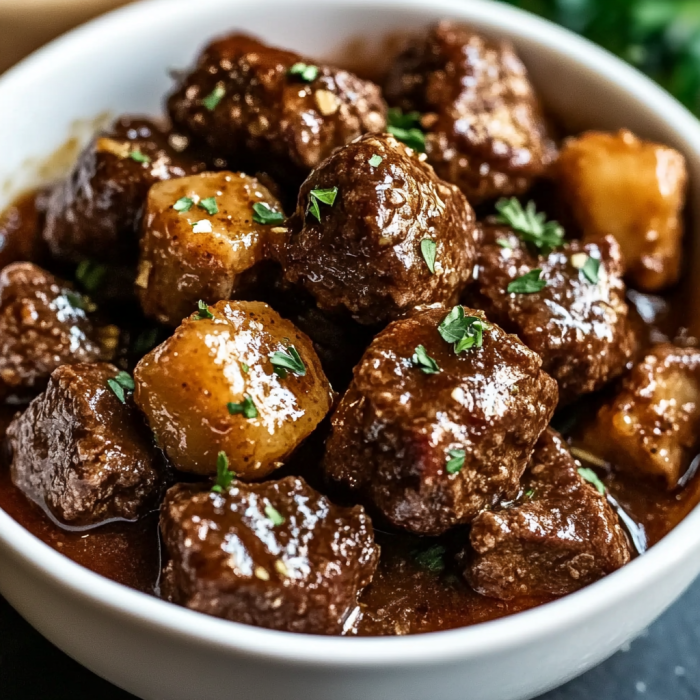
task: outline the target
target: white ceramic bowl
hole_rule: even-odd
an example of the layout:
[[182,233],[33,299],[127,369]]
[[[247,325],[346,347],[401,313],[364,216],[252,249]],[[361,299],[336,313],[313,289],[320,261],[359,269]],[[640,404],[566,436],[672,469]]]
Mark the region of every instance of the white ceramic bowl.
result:
[[[569,679],[603,660],[657,617],[683,591],[700,571],[700,510],[696,510],[656,547],[618,572],[581,591],[538,609],[468,628],[413,637],[354,639],[291,635],[227,622],[180,608],[126,588],[85,570],[38,541],[0,510],[0,591],[44,636],[96,673],[147,700],[431,700],[512,700],[531,697]],[[158,112],[169,85],[168,68],[188,66],[204,41],[231,28],[245,29],[273,43],[319,57],[337,56],[336,48],[360,37],[367,49],[380,47],[386,33],[421,27],[441,17],[463,18],[485,32],[513,39],[531,72],[534,82],[550,107],[573,127],[628,128],[674,146],[687,156],[692,174],[690,200],[697,216],[700,175],[700,125],[685,109],[640,74],[594,46],[561,29],[512,8],[481,0],[347,0],[335,3],[324,0],[157,0],[122,9],[70,34],[26,60],[0,80],[0,180],[10,183],[0,191],[0,207],[18,190],[37,181],[37,162],[62,144],[76,121],[105,112]]]

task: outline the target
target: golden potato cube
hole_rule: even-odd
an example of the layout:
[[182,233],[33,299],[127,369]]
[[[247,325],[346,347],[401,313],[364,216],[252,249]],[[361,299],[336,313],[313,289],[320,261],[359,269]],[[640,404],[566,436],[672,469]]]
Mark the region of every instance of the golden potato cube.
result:
[[[184,321],[171,337],[144,357],[134,370],[135,401],[145,414],[159,444],[177,469],[205,475],[216,473],[218,452],[226,452],[232,470],[242,479],[258,479],[270,473],[312,432],[331,407],[333,393],[309,338],[264,303],[221,301],[212,307],[205,306]],[[296,369],[285,369],[278,353],[294,360],[294,349],[302,363],[292,362]]]
[[585,441],[591,450],[620,469],[661,477],[669,490],[675,488],[691,462],[700,443],[700,350],[693,348],[679,348],[669,344],[663,344],[655,347],[627,376],[616,396],[600,409],[595,421],[585,436]]
[[566,141],[560,153],[557,169],[559,183],[564,199],[572,206],[573,213],[584,234],[584,241],[598,241],[609,233],[616,238],[622,249],[627,277],[631,284],[645,291],[657,291],[674,283],[679,277],[683,230],[682,211],[684,205],[687,177],[685,159],[677,150],[655,143],[641,140],[626,129],[615,133],[588,132]]
[[258,204],[281,219],[281,205],[259,181],[242,173],[224,172],[207,172],[200,174],[156,183],[149,191],[144,217],[136,288],[145,314],[163,323],[176,326],[191,312],[200,298],[208,303],[232,298],[245,282],[244,273],[269,256],[270,248],[276,239],[283,238],[286,230],[280,220],[265,224],[255,223],[253,205]]

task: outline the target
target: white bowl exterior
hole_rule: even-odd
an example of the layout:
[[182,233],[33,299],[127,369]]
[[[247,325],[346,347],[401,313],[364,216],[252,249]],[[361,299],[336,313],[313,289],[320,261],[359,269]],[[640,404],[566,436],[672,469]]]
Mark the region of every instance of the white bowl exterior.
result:
[[[515,700],[531,697],[578,674],[603,660],[657,617],[700,573],[700,512],[696,509],[665,539],[644,556],[593,586],[541,608],[469,628],[407,638],[347,639],[292,635],[239,625],[193,613],[123,587],[87,571],[45,546],[0,510],[0,592],[45,636],[91,670],[146,700],[222,700],[235,697],[250,700],[348,700]],[[511,8],[483,0],[346,0],[342,2],[265,0],[156,0],[117,11],[55,42],[0,78],[0,184],[0,208],[19,190],[37,183],[40,162],[75,132],[75,124],[100,113],[158,113],[169,86],[168,69],[189,65],[206,39],[234,28],[249,31],[269,41],[317,57],[333,56],[338,45],[360,36],[375,51],[387,33],[418,28],[443,17],[461,18],[488,33],[513,39],[547,105],[575,128],[629,128],[644,136],[676,146],[687,156],[691,172],[690,204],[699,222],[700,125],[684,108],[638,73],[592,45],[552,25]]]

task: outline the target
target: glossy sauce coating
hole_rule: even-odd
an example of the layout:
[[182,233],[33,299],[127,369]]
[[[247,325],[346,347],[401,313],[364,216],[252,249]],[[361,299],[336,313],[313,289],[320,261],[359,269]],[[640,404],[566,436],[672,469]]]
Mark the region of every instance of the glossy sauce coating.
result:
[[[134,370],[135,400],[146,416],[159,444],[177,469],[206,475],[216,473],[218,451],[226,452],[232,470],[244,479],[259,479],[273,471],[309,435],[331,407],[332,391],[309,339],[265,304],[258,302],[222,302],[208,308],[212,318],[198,318],[198,313],[185,320],[172,336],[142,359]],[[285,353],[290,346],[295,347],[305,367],[304,377],[290,371],[283,379],[274,370],[270,355],[277,352]],[[242,411],[246,396],[253,403],[255,415],[246,416]],[[230,414],[229,403],[240,405],[239,413]]]
[[[253,204],[265,204],[268,211],[281,214],[281,206],[265,186],[255,179],[244,174],[224,171],[204,173],[157,183],[152,186],[147,197],[140,248],[141,252],[136,284],[142,308],[146,315],[162,323],[176,326],[190,313],[200,299],[212,304],[245,291],[246,280],[241,276],[270,255],[270,247],[281,243],[285,238],[286,229],[282,226],[256,223],[253,219]],[[211,214],[201,205],[203,201],[217,210]],[[189,200],[189,211],[177,210],[174,206],[188,207],[182,200]]]
[[[455,301],[470,275],[475,253],[473,210],[458,189],[439,180],[424,159],[391,136],[370,134],[338,150],[318,167],[304,183],[300,191],[295,217],[290,223],[291,236],[282,260],[286,279],[307,289],[322,310],[346,310],[359,322],[365,324],[385,323],[401,316],[420,304]],[[319,203],[319,220],[309,211],[311,192],[334,188],[339,189],[332,205]],[[435,245],[434,268],[432,273],[421,246],[426,239]]]

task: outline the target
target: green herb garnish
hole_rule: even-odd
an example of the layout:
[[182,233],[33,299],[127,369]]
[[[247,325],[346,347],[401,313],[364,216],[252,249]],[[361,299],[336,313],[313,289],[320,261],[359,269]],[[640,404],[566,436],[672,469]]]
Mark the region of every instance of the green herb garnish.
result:
[[436,244],[432,239],[426,238],[420,242],[420,247],[422,255],[432,275],[435,273]]
[[447,550],[445,546],[440,544],[435,544],[423,550],[416,550],[413,552],[416,563],[429,571],[435,573],[441,573],[445,568],[445,563],[444,558]]
[[496,240],[496,244],[500,247],[506,249],[510,249],[510,250],[514,249],[514,247],[511,242],[507,239],[503,238],[500,238]]
[[209,215],[213,215],[217,214],[219,210],[218,207],[215,196],[214,196],[203,199],[198,202],[197,206],[202,209],[206,211]]
[[246,374],[248,374],[250,369],[249,365],[244,362],[240,362],[241,367],[242,371]]
[[197,321],[198,320],[213,319],[214,317],[210,310],[208,306],[203,300],[199,300],[197,306],[198,306],[198,310],[193,317],[193,320]]
[[397,108],[389,108],[387,115],[387,131],[400,141],[417,152],[425,152],[425,135],[420,128],[420,114],[417,112],[411,112],[403,114],[401,110]]
[[311,190],[309,194],[309,201],[307,209],[307,213],[311,213],[320,223],[321,219],[319,203],[323,203],[332,207],[338,194],[338,187],[334,187],[332,188]]
[[441,336],[446,342],[454,343],[454,350],[456,354],[474,347],[478,348],[482,347],[483,339],[483,331],[491,327],[482,318],[475,316],[465,316],[463,307],[459,305],[454,307],[438,326],[438,330]]
[[189,197],[182,197],[177,200],[172,208],[179,212],[188,212],[191,208],[194,203],[193,199]]
[[258,224],[267,225],[282,223],[284,220],[284,216],[281,212],[273,211],[267,203],[257,202],[252,205],[253,213],[253,221]]
[[278,526],[282,525],[285,521],[285,519],[275,507],[268,503],[265,507],[264,511],[267,518],[272,522],[273,526]]
[[519,236],[522,240],[533,245],[538,249],[547,250],[562,244],[565,230],[555,221],[546,222],[546,216],[543,212],[537,213],[534,201],[529,201],[524,209],[517,198],[501,198],[495,205],[498,212],[497,221],[509,225]]
[[151,158],[144,154],[138,149],[134,149],[129,153],[129,157],[134,161],[138,163],[143,163],[147,164],[151,162]]
[[217,85],[211,93],[202,99],[202,103],[205,108],[209,111],[213,111],[220,102],[225,95],[227,90],[221,85]]
[[118,399],[124,404],[126,403],[125,391],[133,391],[135,387],[133,378],[126,372],[121,371],[113,378],[107,379],[107,384]]
[[286,348],[285,352],[277,351],[270,356],[270,360],[273,366],[275,373],[282,378],[287,377],[287,371],[290,371],[299,376],[306,376],[306,368],[296,348],[292,344]]
[[427,354],[426,348],[422,345],[420,345],[415,348],[415,352],[411,359],[413,364],[427,374],[433,374],[438,373],[440,369],[435,360]]
[[250,395],[246,394],[244,396],[244,400],[240,403],[228,402],[227,407],[230,415],[237,415],[242,414],[245,418],[250,419],[257,418],[259,414],[257,409]]
[[538,268],[527,273],[509,283],[507,289],[508,293],[527,294],[537,293],[547,286],[547,281],[541,279],[542,270]]
[[90,298],[71,290],[67,290],[64,295],[71,307],[87,312],[92,312],[98,308]]
[[599,271],[601,263],[599,259],[589,256],[581,269],[581,271],[591,284],[597,284],[599,281]]
[[318,66],[306,64],[302,62],[297,62],[289,68],[288,75],[298,77],[305,82],[311,82],[315,80],[320,72]]
[[159,328],[150,328],[141,332],[137,337],[133,345],[133,350],[134,354],[141,356],[149,351],[156,345],[159,331]]
[[379,166],[382,162],[383,158],[377,154],[375,154],[369,159],[368,163],[369,161],[370,166],[375,167]]
[[94,292],[103,282],[107,272],[107,268],[103,265],[88,260],[84,260],[78,264],[75,275],[78,282],[89,292]]
[[579,467],[577,471],[583,479],[590,483],[598,490],[600,494],[605,495],[606,493],[606,488],[602,481],[598,476],[592,469],[584,467]]
[[447,451],[450,458],[446,463],[446,472],[451,475],[459,472],[463,468],[465,461],[466,453],[464,449],[452,449]]
[[225,452],[219,451],[217,458],[217,474],[214,485],[212,487],[211,491],[217,493],[221,493],[228,490],[235,477],[235,473],[229,469],[229,461]]

